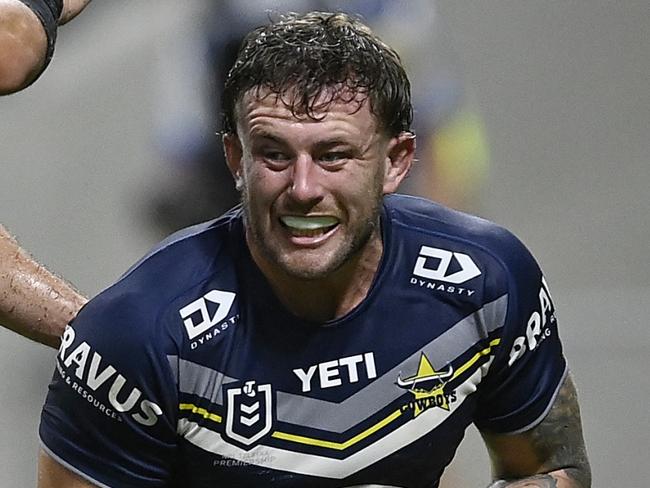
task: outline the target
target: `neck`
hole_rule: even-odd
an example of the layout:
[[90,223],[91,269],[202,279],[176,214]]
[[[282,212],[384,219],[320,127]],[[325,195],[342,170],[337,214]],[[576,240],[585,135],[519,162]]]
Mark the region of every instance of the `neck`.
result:
[[382,257],[383,245],[379,230],[375,230],[365,246],[339,269],[323,278],[315,279],[307,279],[295,277],[281,270],[252,253],[252,257],[269,282],[275,294],[284,307],[293,314],[303,319],[314,322],[323,322],[341,317],[359,305],[368,294]]

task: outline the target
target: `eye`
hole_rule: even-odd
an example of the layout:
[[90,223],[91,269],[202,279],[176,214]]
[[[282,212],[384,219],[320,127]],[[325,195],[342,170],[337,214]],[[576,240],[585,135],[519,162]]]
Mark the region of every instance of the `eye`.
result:
[[335,163],[343,162],[345,160],[349,159],[349,155],[347,153],[340,151],[328,151],[320,156],[319,159],[322,162],[330,164]]
[[264,152],[263,155],[264,158],[270,161],[274,161],[281,162],[287,161],[291,158],[285,153],[280,151],[269,150]]
[[266,166],[273,170],[278,170],[278,171],[286,169],[290,165],[292,158],[289,154],[285,152],[280,150],[269,149],[261,151],[261,156],[263,161]]

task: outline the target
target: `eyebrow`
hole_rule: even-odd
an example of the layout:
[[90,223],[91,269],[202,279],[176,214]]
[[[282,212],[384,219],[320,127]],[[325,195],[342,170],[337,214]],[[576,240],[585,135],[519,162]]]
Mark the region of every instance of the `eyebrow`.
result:
[[355,146],[348,142],[341,139],[332,138],[334,139],[331,139],[320,141],[315,144],[315,149],[318,151],[323,151],[340,146],[344,146],[344,148],[354,148]]
[[[322,150],[333,147],[339,145],[350,146],[354,145],[349,142],[339,137],[332,137],[332,138],[319,141],[315,142],[315,148],[318,150]],[[257,139],[265,139],[281,145],[289,145],[287,140],[279,136],[277,136],[269,132],[262,130],[252,135]]]
[[286,144],[285,140],[268,132],[264,131],[258,131],[260,132],[255,132],[251,134],[254,138],[261,139],[268,139],[274,142],[281,144]]

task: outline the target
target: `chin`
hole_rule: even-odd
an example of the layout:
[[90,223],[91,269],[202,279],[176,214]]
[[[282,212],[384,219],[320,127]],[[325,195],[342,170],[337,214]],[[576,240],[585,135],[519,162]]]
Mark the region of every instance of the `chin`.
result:
[[336,266],[328,265],[321,260],[316,263],[281,263],[281,267],[287,275],[293,278],[310,281],[325,278],[332,274],[338,267]]
[[304,252],[292,252],[282,255],[280,253],[274,261],[283,271],[289,277],[305,280],[315,280],[328,278],[345,264],[350,258],[350,250],[345,248],[339,248],[333,251],[321,249]]

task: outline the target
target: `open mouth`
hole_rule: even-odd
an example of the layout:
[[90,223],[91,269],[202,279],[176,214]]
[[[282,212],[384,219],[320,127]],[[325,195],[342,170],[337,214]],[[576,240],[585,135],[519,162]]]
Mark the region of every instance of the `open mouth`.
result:
[[280,220],[285,228],[289,230],[294,237],[316,237],[324,235],[331,231],[339,224],[339,220],[337,218],[330,216],[284,216],[280,218]]

